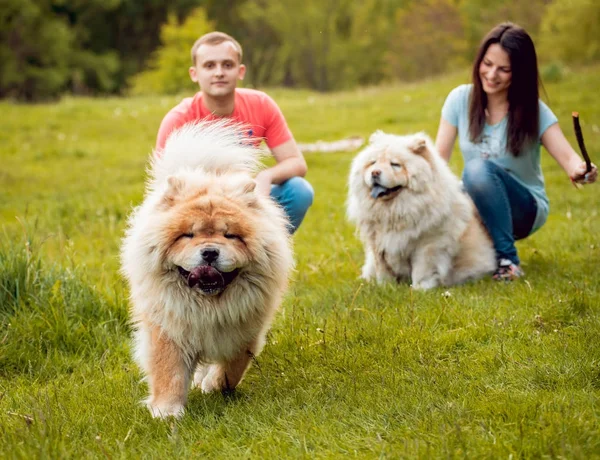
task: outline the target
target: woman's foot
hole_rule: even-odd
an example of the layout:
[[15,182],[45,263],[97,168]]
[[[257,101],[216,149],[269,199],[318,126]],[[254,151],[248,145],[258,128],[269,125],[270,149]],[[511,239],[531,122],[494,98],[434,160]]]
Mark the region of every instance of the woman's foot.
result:
[[493,279],[497,281],[510,281],[524,276],[524,272],[519,266],[508,259],[500,259],[498,262],[498,266],[496,270],[493,275]]

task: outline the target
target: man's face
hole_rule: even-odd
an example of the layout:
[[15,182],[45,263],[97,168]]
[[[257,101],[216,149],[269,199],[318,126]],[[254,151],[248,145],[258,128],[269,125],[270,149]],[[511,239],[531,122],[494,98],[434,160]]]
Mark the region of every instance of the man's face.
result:
[[202,44],[198,49],[196,53],[196,65],[189,69],[190,78],[199,85],[204,94],[214,97],[220,97],[227,96],[233,93],[236,87],[238,79],[242,80],[245,74],[245,66],[239,62],[239,57],[233,43],[225,41],[217,45]]

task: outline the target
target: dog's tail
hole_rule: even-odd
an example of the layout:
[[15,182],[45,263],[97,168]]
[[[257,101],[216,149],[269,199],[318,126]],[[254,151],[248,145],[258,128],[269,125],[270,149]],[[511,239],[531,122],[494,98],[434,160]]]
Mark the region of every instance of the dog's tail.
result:
[[195,122],[189,123],[172,132],[168,138],[163,149],[154,153],[152,157],[149,172],[153,181],[158,182],[179,171],[200,169],[204,171],[219,174],[225,172],[243,172],[252,173],[257,171],[260,165],[260,161],[264,154],[260,149],[252,145],[246,134],[248,130],[243,124],[234,123],[227,119],[222,120]]

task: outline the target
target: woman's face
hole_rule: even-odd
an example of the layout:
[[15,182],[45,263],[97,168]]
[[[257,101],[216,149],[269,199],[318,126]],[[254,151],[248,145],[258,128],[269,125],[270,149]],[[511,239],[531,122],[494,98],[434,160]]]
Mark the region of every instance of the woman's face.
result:
[[508,94],[508,89],[511,83],[512,76],[511,65],[509,56],[499,44],[496,43],[489,46],[479,66],[479,73],[484,93],[488,95],[499,95],[504,93]]

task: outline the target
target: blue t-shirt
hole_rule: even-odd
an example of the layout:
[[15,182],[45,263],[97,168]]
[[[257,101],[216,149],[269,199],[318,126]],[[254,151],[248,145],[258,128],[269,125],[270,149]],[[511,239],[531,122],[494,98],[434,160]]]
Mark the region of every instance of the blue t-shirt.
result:
[[507,148],[507,116],[494,125],[485,124],[482,134],[480,143],[473,143],[470,139],[468,114],[469,110],[469,98],[472,88],[472,84],[464,84],[452,90],[446,99],[442,109],[442,118],[458,129],[459,146],[465,163],[475,158],[486,158],[503,168],[532,193],[537,203],[537,213],[532,230],[533,232],[540,228],[546,220],[549,212],[549,202],[545,191],[544,182],[540,161],[541,136],[550,126],[559,120],[544,102],[539,101],[539,127],[538,142],[515,157]]

